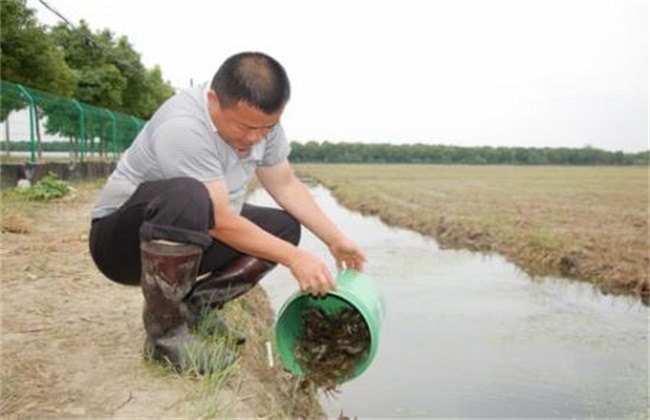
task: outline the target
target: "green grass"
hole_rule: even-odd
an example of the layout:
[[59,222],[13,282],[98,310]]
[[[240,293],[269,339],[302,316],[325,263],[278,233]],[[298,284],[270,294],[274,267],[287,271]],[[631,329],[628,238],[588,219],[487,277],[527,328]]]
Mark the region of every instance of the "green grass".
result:
[[[266,341],[272,341],[274,332],[272,328],[270,307],[262,307],[268,304],[260,290],[254,290],[228,304],[220,312],[210,311],[204,315],[195,332],[199,336],[210,344],[214,351],[210,356],[215,366],[220,364],[222,352],[228,349],[239,349],[240,357],[236,362],[225,369],[199,374],[197,368],[199,364],[192,364],[186,369],[179,371],[166,364],[155,361],[148,355],[150,369],[153,375],[180,379],[193,382],[184,400],[179,402],[188,406],[191,418],[233,418],[242,416],[242,407],[248,412],[247,416],[281,419],[302,418],[322,418],[322,412],[315,393],[297,388],[300,380],[289,378],[283,373],[278,361],[274,369],[268,368],[265,347]],[[239,348],[227,337],[212,334],[216,315],[226,319],[231,327],[247,335],[247,342]],[[206,356],[200,348],[195,356],[197,360]]]

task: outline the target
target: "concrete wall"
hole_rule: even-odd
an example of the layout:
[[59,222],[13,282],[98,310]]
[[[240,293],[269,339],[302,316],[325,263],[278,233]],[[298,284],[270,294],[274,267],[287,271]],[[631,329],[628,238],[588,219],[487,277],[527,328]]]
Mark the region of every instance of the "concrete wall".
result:
[[15,187],[20,179],[27,179],[33,184],[42,178],[50,172],[55,173],[60,179],[73,182],[78,181],[108,177],[115,167],[116,163],[112,162],[95,162],[73,163],[48,162],[35,164],[26,163],[8,164],[0,164],[0,176],[1,180],[0,185],[2,189]]

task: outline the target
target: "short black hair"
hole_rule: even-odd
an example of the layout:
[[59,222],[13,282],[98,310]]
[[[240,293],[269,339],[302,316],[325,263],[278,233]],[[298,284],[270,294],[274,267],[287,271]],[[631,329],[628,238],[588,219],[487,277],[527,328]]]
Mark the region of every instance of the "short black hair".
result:
[[225,108],[233,108],[238,102],[242,101],[268,114],[280,111],[290,98],[290,85],[288,77],[284,68],[277,60],[261,52],[241,52],[230,57],[222,64],[212,79],[211,87],[217,94],[221,106]]

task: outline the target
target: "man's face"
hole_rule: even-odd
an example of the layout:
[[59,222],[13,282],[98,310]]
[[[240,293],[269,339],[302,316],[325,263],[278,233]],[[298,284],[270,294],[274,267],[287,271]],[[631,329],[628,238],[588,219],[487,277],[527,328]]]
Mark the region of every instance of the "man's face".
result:
[[234,108],[222,108],[214,91],[210,90],[208,93],[208,108],[212,119],[220,135],[237,153],[241,157],[247,157],[253,145],[261,141],[279,122],[282,110],[272,114],[267,114],[241,100]]

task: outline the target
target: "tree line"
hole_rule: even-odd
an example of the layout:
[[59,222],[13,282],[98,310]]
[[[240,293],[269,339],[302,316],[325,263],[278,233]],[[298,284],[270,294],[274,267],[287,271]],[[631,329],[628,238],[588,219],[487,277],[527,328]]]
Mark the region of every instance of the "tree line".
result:
[[[501,164],[524,165],[648,165],[650,161],[650,151],[636,153],[612,152],[589,147],[579,148],[533,148],[511,147],[463,147],[443,145],[413,144],[383,144],[318,142],[314,141],[303,143],[292,141],[290,160],[295,163],[369,163],[442,164],[485,164],[496,165]],[[43,142],[43,152],[69,152],[68,142]],[[13,141],[9,150],[14,151],[29,151],[29,141]]]
[[466,147],[430,144],[377,144],[337,142],[339,143],[310,141],[306,143],[292,142],[291,161],[298,163],[303,162],[344,163],[404,163],[415,164],[419,163],[436,164],[503,164],[526,165],[648,165],[650,161],[650,151],[635,153],[625,153],[621,151],[611,152],[587,146],[583,148],[536,148],[514,147]]
[[[35,10],[26,7],[26,0],[0,0],[0,38],[2,79],[11,82],[65,97],[72,98],[93,106],[110,109],[147,120],[163,102],[175,93],[174,88],[162,79],[162,72],[159,66],[148,69],[142,64],[140,55],[133,47],[126,36],[118,36],[108,29],[93,32],[84,20],[77,25],[62,23],[49,27],[38,22]],[[4,121],[11,111],[24,108],[25,104],[2,95],[0,121]]]

